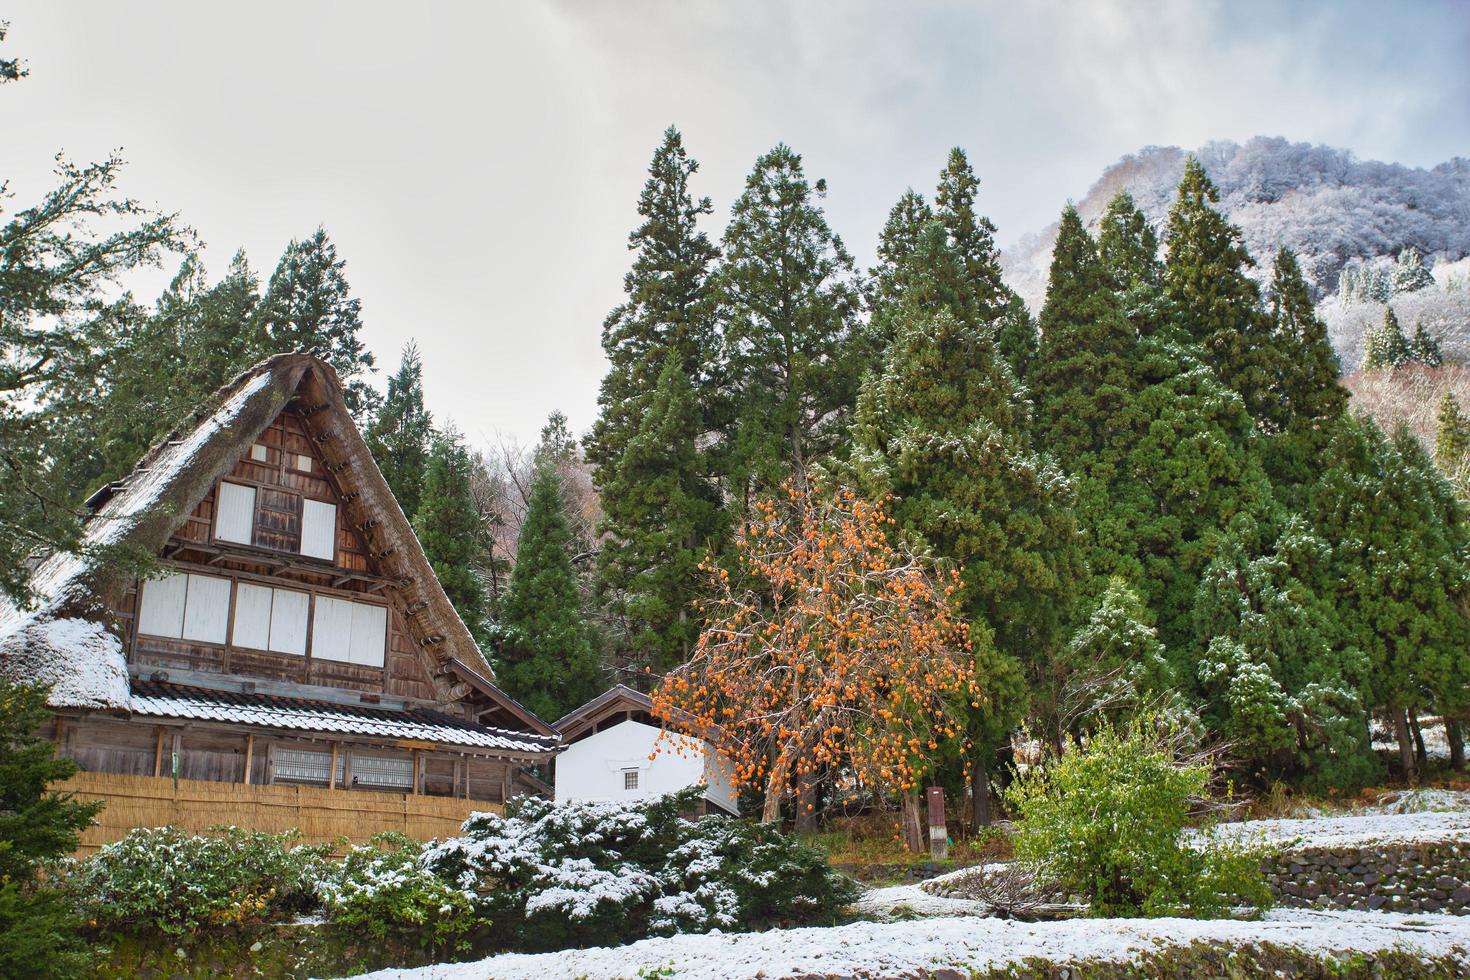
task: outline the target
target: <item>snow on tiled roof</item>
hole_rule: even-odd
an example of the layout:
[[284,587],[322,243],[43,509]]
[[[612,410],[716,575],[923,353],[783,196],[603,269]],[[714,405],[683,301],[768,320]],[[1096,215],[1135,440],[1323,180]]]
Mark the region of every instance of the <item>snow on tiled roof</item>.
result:
[[472,723],[425,708],[396,709],[262,694],[228,692],[161,682],[134,680],[130,706],[134,714],[155,717],[226,722],[234,724],[326,734],[341,734],[427,741],[459,746],[532,753],[552,752],[557,740]]

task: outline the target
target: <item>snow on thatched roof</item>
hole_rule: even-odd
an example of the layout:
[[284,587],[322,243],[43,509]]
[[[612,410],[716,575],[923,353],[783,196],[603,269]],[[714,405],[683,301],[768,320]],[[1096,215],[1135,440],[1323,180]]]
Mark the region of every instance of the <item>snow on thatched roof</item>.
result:
[[[371,523],[372,542],[382,575],[398,580],[406,600],[420,606],[405,624],[422,652],[441,701],[454,701],[485,685],[472,685],[456,673],[456,663],[493,681],[489,666],[437,580],[407,519],[387,486],[343,400],[341,386],[332,368],[307,352],[275,355],[252,367],[217,393],[211,404],[148,451],[125,481],[94,496],[102,504],[86,523],[81,552],[47,558],[31,578],[35,601],[27,610],[0,602],[0,672],[19,680],[52,680],[54,706],[127,708],[125,662],[110,611],[119,605],[134,581],[129,571],[95,557],[121,545],[158,555],[174,531],[277,416],[294,399],[308,416],[328,467],[344,494],[345,515],[355,524]],[[507,699],[506,711],[546,736],[550,728]],[[102,626],[114,642],[106,643],[95,626]]]

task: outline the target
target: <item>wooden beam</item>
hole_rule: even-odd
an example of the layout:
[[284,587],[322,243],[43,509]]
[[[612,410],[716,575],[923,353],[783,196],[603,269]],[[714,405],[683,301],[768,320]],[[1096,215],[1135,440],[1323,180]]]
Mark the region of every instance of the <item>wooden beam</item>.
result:
[[412,791],[413,795],[421,795],[423,791],[423,753],[419,750],[415,749],[413,752],[413,786]]
[[331,744],[331,756],[329,772],[329,789],[337,789],[336,778],[337,765],[339,757],[339,743],[334,740]]
[[253,733],[246,734],[246,746],[244,764],[244,777],[243,782],[247,785],[252,784],[253,754],[255,737]]
[[162,775],[162,763],[164,751],[165,728],[162,726],[157,726],[156,733],[155,762],[153,776],[158,777]]

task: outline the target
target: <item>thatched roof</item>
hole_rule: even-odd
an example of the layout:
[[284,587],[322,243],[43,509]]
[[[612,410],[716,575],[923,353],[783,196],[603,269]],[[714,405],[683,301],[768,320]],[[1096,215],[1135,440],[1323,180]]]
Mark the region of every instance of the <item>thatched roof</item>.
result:
[[[31,584],[38,599],[32,609],[0,608],[0,671],[23,680],[60,681],[77,670],[111,679],[65,694],[61,683],[52,694],[57,706],[126,708],[126,683],[118,690],[116,669],[102,665],[111,656],[121,665],[122,644],[106,652],[107,643],[67,644],[77,628],[40,627],[75,620],[113,627],[109,610],[119,606],[135,578],[126,568],[93,560],[98,551],[123,546],[158,555],[176,529],[294,398],[306,417],[327,468],[343,492],[344,516],[368,536],[380,573],[399,582],[405,601],[417,608],[404,624],[419,648],[440,701],[451,702],[491,685],[493,672],[434,575],[411,526],[376,465],[343,400],[341,385],[332,367],[308,353],[274,355],[251,368],[225,387],[189,421],[148,450],[127,479],[103,488],[89,502],[97,508],[86,524],[81,555],[55,555],[38,567]],[[505,710],[545,736],[553,730],[495,688]],[[475,684],[461,674],[473,672]]]

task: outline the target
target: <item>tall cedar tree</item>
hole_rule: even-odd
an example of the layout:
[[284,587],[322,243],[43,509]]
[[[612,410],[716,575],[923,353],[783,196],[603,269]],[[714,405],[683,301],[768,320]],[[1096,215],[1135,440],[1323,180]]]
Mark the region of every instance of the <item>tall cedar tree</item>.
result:
[[1156,332],[1165,320],[1162,290],[1163,264],[1159,257],[1159,239],[1154,227],[1126,190],[1120,190],[1111,200],[1101,220],[1097,239],[1098,255],[1114,291],[1118,295],[1124,311],[1140,335],[1149,336]]
[[1264,444],[1264,462],[1283,499],[1292,507],[1300,507],[1301,492],[1318,475],[1317,463],[1346,407],[1348,394],[1339,382],[1339,363],[1322,320],[1318,317],[1309,290],[1293,251],[1284,247],[1277,252],[1268,293],[1269,307],[1276,347],[1280,352],[1280,430]]
[[343,383],[345,402],[361,425],[371,418],[379,397],[365,379],[374,369],[374,357],[361,341],[361,302],[352,295],[345,273],[345,260],[338,258],[336,248],[320,226],[309,238],[290,242],[271,277],[255,318],[261,346],[271,352],[311,350],[332,366]]
[[878,263],[869,269],[865,292],[872,347],[875,352],[885,352],[897,331],[902,307],[900,301],[913,279],[910,259],[918,249],[926,228],[935,220],[934,212],[921,194],[909,187],[890,211],[879,237],[877,252]]
[[1104,265],[1074,206],[1068,205],[1062,214],[1057,242],[1053,251],[1048,292],[1040,318],[1042,338],[1030,382],[1037,406],[1039,442],[1072,471],[1079,471],[1116,436],[1116,420],[1136,386],[1131,361],[1137,337],[1111,285],[1121,273]]
[[86,945],[81,936],[81,923],[68,903],[37,879],[40,863],[64,857],[77,848],[80,832],[90,825],[103,804],[99,802],[79,802],[70,794],[54,792],[47,787],[76,773],[76,763],[56,755],[56,744],[37,733],[48,718],[45,689],[16,685],[0,677],[0,971],[0,975],[14,977],[67,977],[82,974],[86,961]]
[[587,460],[595,465],[593,479],[602,507],[596,579],[597,592],[621,627],[611,639],[615,662],[664,669],[685,658],[699,632],[688,605],[698,585],[698,554],[705,548],[721,549],[723,522],[717,494],[699,438],[714,425],[710,400],[701,397],[714,366],[714,305],[710,277],[718,251],[697,225],[712,209],[708,198],[694,199],[688,185],[699,164],[688,157],[678,131],[670,126],[654,156],[637,208],[642,221],[628,238],[635,260],[623,283],[627,298],[604,322],[602,343],[610,365],[599,394],[600,415],[586,441]]
[[1282,354],[1275,344],[1270,319],[1261,308],[1259,287],[1246,271],[1255,264],[1243,244],[1240,230],[1229,223],[1215,207],[1220,195],[1196,157],[1188,157],[1175,202],[1169,214],[1164,284],[1173,322],[1181,337],[1197,343],[1222,382],[1243,397],[1248,412],[1266,432],[1277,431],[1285,422],[1278,383]]
[[585,614],[579,582],[572,561],[572,533],[567,520],[561,482],[553,455],[541,452],[537,458],[508,591],[502,603],[499,627],[500,666],[497,675],[501,686],[540,717],[552,721],[602,692],[603,682],[593,634]]
[[725,260],[718,277],[727,366],[730,419],[722,449],[722,473],[735,506],[746,512],[757,488],[774,488],[790,477],[804,475],[809,464],[846,449],[847,425],[861,375],[877,356],[858,327],[859,291],[853,259],[829,226],[818,202],[825,193],[825,181],[808,182],[799,155],[782,143],[758,159],[735,206],[723,240]]
[[1310,515],[1318,534],[1331,543],[1331,579],[1337,583],[1335,603],[1345,645],[1355,646],[1367,656],[1366,702],[1374,711],[1386,713],[1395,725],[1405,772],[1412,775],[1416,767],[1406,712],[1419,708],[1455,713],[1462,707],[1470,668],[1467,659],[1470,630],[1464,611],[1467,597],[1466,535],[1463,511],[1452,491],[1413,435],[1403,428],[1389,441],[1370,419],[1346,417],[1341,423],[1325,457],[1323,472],[1310,495]]
[[950,152],[940,176],[935,198],[935,213],[945,230],[949,246],[957,261],[959,277],[955,290],[957,298],[955,316],[970,327],[994,323],[1007,309],[1011,294],[1002,281],[997,250],[994,242],[995,228],[989,219],[976,213],[975,198],[980,184],[963,150],[956,146]]
[[[138,268],[157,265],[164,253],[183,250],[190,237],[171,215],[158,214],[116,193],[122,161],[114,156],[100,163],[78,166],[58,159],[55,186],[35,205],[13,213],[0,228],[0,346],[7,354],[0,363],[0,565],[0,593],[15,599],[28,597],[28,560],[38,551],[77,548],[80,529],[72,503],[77,493],[45,435],[56,430],[56,418],[36,408],[54,387],[83,391],[106,361],[108,353],[92,345],[96,321],[114,314],[120,306],[130,316],[133,305],[126,299],[110,303],[108,293],[114,282]],[[8,200],[0,193],[0,212]],[[98,235],[99,225],[112,230]]]
[[638,514],[639,522],[603,539],[599,556],[602,591],[612,615],[623,624],[626,648],[615,658],[620,667],[660,674],[687,659],[700,633],[701,623],[692,603],[700,595],[703,576],[699,565],[719,536],[721,513],[707,482],[700,477],[696,441],[699,415],[694,391],[677,358],[671,352],[658,379],[652,401],[604,484],[619,495],[615,504],[603,496],[605,511],[615,506],[620,514]]
[[421,360],[416,345],[411,341],[403,349],[399,368],[388,382],[386,397],[376,416],[365,432],[365,441],[404,514],[411,519],[418,513],[434,437],[432,417],[425,407]]
[[483,643],[487,635],[485,616],[487,598],[479,569],[487,553],[486,531],[472,488],[473,460],[457,433],[450,431],[436,436],[426,466],[419,505],[413,518],[414,528],[431,566],[454,607],[477,642]]
[[1393,307],[1386,306],[1382,325],[1379,329],[1369,331],[1365,339],[1363,370],[1396,369],[1414,359],[1414,347],[1405,335]]
[[1467,456],[1470,456],[1470,418],[1466,417],[1453,390],[1446,388],[1438,409],[1434,458],[1441,471],[1464,496],[1465,488]]
[[[1027,687],[1043,678],[1083,571],[1069,483],[1053,463],[1030,450],[1029,409],[985,326],[966,324],[945,307],[934,313],[925,290],[909,286],[917,301],[908,305],[882,374],[867,385],[859,397],[854,430],[854,464],[869,495],[895,494],[894,517],[901,527],[962,571],[964,609],[971,623],[977,675],[987,692],[986,705],[971,712],[970,737],[975,744],[969,772],[978,822],[988,820],[988,776],[997,748],[1025,711]],[[963,263],[943,238],[930,233],[912,259],[915,269],[932,269],[937,282]]]

